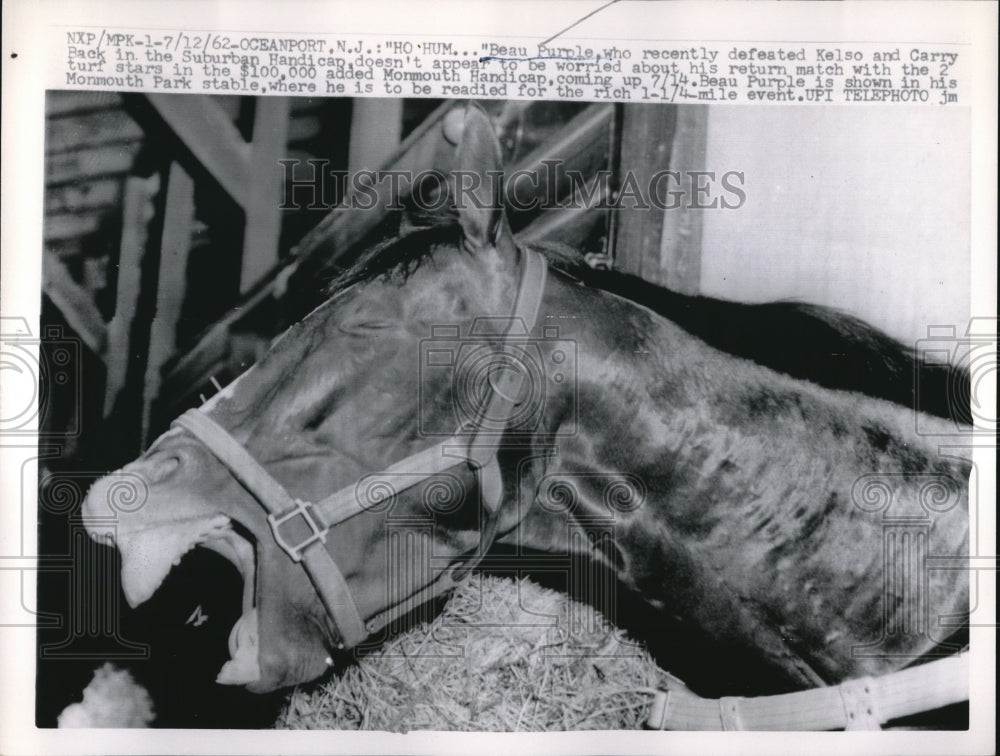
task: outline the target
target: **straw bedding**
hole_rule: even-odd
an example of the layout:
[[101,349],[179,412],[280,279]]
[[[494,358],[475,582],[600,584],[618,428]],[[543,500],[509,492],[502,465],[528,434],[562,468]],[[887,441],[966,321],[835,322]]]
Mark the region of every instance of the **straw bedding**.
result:
[[275,726],[284,729],[356,729],[402,732],[415,729],[505,731],[542,731],[596,729],[635,729],[643,726],[655,689],[668,678],[643,649],[591,608],[529,581],[475,576],[462,586],[433,621],[417,626],[319,684],[299,687],[291,694]]

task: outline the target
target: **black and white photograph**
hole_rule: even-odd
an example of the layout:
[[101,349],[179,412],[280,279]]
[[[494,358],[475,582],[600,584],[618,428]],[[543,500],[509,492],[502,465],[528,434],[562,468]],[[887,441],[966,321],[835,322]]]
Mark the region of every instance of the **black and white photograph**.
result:
[[[832,52],[722,44],[723,52],[635,36],[641,53],[595,52],[572,36],[615,4],[558,3],[571,30],[529,48],[466,41],[406,48],[388,38],[373,50],[295,39],[283,47],[230,18],[233,42],[190,48],[151,22],[145,39],[83,24],[57,34],[70,52],[62,74],[37,95],[38,251],[3,249],[4,506],[12,509],[1,624],[30,660],[28,688],[16,691],[31,733],[150,731],[139,740],[69,746],[100,753],[141,742],[141,752],[300,752],[330,744],[377,748],[380,741],[346,739],[379,732],[392,753],[427,733],[595,734],[608,740],[514,740],[504,751],[705,750],[691,735],[771,733],[753,747],[777,753],[787,732],[849,752],[916,752],[950,742],[975,753],[992,711],[995,545],[992,453],[997,349],[995,289],[995,202],[984,217],[978,187],[982,128],[959,83],[938,85],[970,47],[889,42]],[[15,312],[7,292],[31,282],[37,313]],[[660,101],[647,88],[669,80],[703,94]],[[266,730],[283,740],[220,742],[215,734]],[[730,104],[727,92],[757,88],[775,102]],[[490,751],[503,741],[458,740],[440,748]],[[840,98],[822,77],[852,74]],[[37,272],[12,281],[11,255]],[[419,752],[437,752],[441,740],[416,741]],[[4,47],[5,71],[24,56]],[[635,71],[634,94],[614,89]]]

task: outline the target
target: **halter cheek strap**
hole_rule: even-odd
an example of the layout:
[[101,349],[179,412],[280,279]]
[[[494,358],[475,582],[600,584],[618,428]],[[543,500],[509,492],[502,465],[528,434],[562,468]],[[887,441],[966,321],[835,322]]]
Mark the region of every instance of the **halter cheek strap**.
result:
[[[476,550],[437,575],[430,583],[364,621],[341,571],[324,546],[329,529],[369,509],[374,503],[360,500],[358,481],[315,504],[295,499],[225,430],[200,410],[189,410],[173,422],[203,442],[265,509],[275,542],[294,561],[302,564],[340,635],[342,648],[351,648],[417,606],[451,590],[476,567],[493,544],[503,497],[503,485],[498,457],[504,439],[498,424],[505,430],[519,401],[526,377],[522,370],[506,369],[495,382],[488,383],[490,393],[475,420],[444,441],[408,457],[363,480],[383,479],[394,496],[458,465],[467,464],[476,475],[482,509],[486,516]],[[547,276],[547,263],[537,252],[522,250],[521,275],[513,312],[502,335],[501,352],[511,349],[511,338],[528,336],[536,325]],[[308,535],[296,544],[285,537],[284,529],[295,520],[302,521]]]
[[[311,514],[312,506],[308,503],[291,497],[283,487],[237,442],[224,429],[199,410],[188,410],[172,423],[187,430],[206,446],[230,470],[233,475],[260,503],[268,513],[268,520],[278,544],[297,562],[301,562],[325,608],[336,624],[345,644],[352,640],[365,637],[363,622],[342,573],[323,548],[309,548],[318,543],[325,543],[328,526],[319,524]],[[311,535],[298,545],[291,548],[280,539],[280,526],[298,516],[302,516],[310,530]]]

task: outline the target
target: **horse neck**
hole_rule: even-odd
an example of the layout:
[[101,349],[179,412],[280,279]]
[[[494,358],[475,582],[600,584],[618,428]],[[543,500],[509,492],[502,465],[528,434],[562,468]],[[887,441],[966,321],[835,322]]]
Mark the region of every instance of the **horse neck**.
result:
[[655,428],[669,412],[669,403],[650,401],[650,387],[673,385],[669,345],[686,341],[682,331],[644,308],[617,296],[579,284],[557,274],[551,276],[542,309],[541,323],[558,325],[560,340],[573,344],[576,358],[575,375],[547,398],[546,424],[534,435],[530,453],[519,456],[516,503],[520,523],[501,540],[521,548],[548,553],[586,555],[602,567],[620,575],[625,561],[616,535],[623,522],[632,520],[645,501],[644,466],[659,458],[664,440]]

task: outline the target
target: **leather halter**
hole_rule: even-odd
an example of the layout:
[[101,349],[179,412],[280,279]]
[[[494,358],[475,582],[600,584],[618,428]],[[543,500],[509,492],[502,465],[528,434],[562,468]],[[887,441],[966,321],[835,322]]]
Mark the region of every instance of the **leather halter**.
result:
[[[351,648],[417,606],[453,589],[480,562],[494,542],[504,490],[497,456],[504,442],[496,426],[501,422],[505,430],[517,406],[526,375],[520,370],[505,369],[495,381],[486,381],[490,392],[476,419],[460,428],[447,439],[352,484],[315,503],[295,499],[228,432],[198,409],[188,410],[172,423],[190,432],[214,454],[265,509],[275,542],[294,561],[302,564],[341,637],[339,648]],[[482,508],[486,515],[477,549],[438,574],[430,583],[364,621],[344,577],[331,555],[323,548],[329,529],[373,507],[373,502],[359,500],[359,482],[382,477],[394,496],[460,464],[467,464],[476,474]],[[523,248],[519,286],[513,310],[502,336],[500,351],[506,349],[512,336],[528,336],[536,324],[547,278],[547,264],[540,254]],[[293,520],[302,520],[310,534],[299,543],[290,543],[281,530]]]

